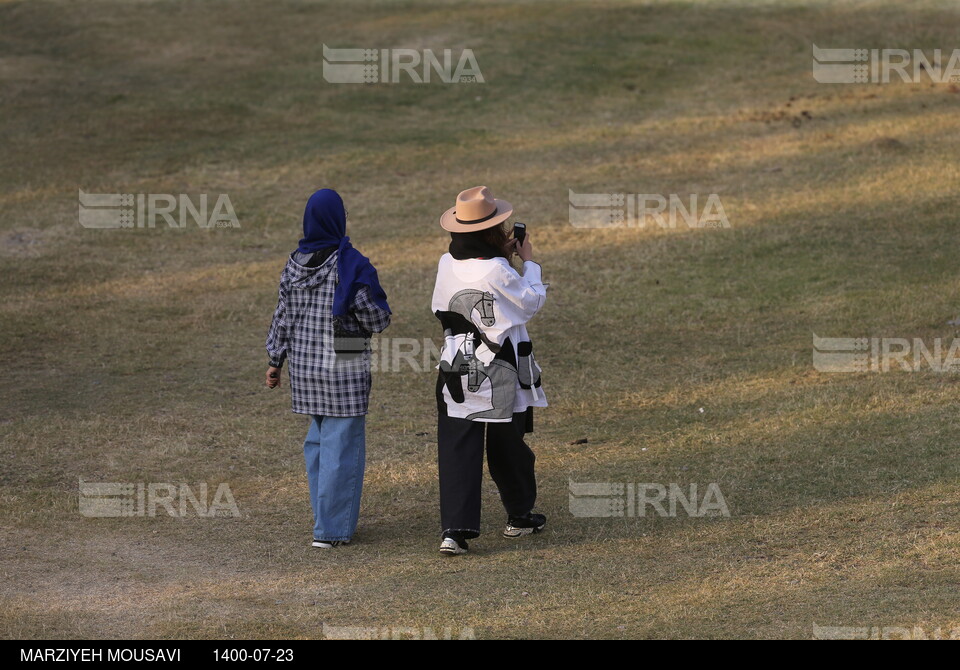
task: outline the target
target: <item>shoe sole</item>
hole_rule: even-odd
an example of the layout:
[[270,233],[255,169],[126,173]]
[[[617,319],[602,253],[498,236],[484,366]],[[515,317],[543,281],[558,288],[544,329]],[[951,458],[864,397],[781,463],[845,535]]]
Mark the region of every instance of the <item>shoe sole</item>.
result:
[[467,554],[467,550],[459,549],[460,550],[446,549],[440,549],[440,553],[445,556],[455,556]]
[[545,524],[538,527],[522,528],[508,527],[503,533],[503,537],[511,539],[515,539],[529,535],[540,533],[545,528]]
[[346,541],[339,541],[335,543],[323,543],[315,541],[311,543],[311,548],[328,549],[335,548],[341,546],[345,546],[350,543]]
[[454,547],[442,546],[439,551],[442,555],[449,556],[454,556],[466,554],[469,550],[459,546]]

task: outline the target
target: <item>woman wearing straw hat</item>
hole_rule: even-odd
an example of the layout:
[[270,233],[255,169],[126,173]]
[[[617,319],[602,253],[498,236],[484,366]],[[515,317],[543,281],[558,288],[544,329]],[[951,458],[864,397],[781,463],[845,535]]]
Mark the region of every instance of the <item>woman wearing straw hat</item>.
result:
[[[508,517],[504,537],[519,538],[543,530],[547,517],[532,512],[536,499],[535,456],[523,439],[532,422],[532,408],[547,405],[526,324],[539,310],[547,297],[539,265],[532,260],[533,251],[529,236],[521,243],[509,237],[505,225],[514,212],[510,203],[494,198],[488,187],[480,186],[459,193],[455,206],[441,215],[440,226],[451,234],[449,252],[441,257],[431,306],[445,332],[437,388],[438,414],[438,456],[440,483],[442,536],[441,553],[452,555],[467,553],[467,541],[480,535],[481,488],[484,452]],[[508,259],[515,253],[523,260],[522,275],[513,268]]]

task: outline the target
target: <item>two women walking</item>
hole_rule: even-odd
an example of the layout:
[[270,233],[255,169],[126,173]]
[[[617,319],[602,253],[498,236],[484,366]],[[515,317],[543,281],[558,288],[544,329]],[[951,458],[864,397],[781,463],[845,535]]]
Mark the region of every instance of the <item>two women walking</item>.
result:
[[[439,223],[451,236],[449,252],[440,259],[431,307],[444,333],[436,394],[438,413],[438,457],[440,484],[441,554],[456,555],[468,552],[468,540],[480,535],[481,488],[484,453],[507,515],[504,537],[517,538],[542,530],[547,518],[533,512],[537,493],[533,453],[523,439],[532,428],[532,408],[547,405],[526,324],[543,306],[546,293],[528,236],[521,245],[504,227],[514,211],[508,202],[495,199],[486,186],[463,190],[453,207],[443,214]],[[356,528],[364,469],[364,422],[370,391],[370,335],[388,327],[391,313],[374,268],[349,242],[342,199],[332,190],[321,190],[310,198],[304,216],[304,236],[281,275],[278,304],[267,338],[269,388],[279,385],[281,366],[288,363],[294,412],[312,416],[304,451],[314,517],[313,547],[329,548],[349,542]],[[515,270],[509,259],[519,256],[523,272]]]

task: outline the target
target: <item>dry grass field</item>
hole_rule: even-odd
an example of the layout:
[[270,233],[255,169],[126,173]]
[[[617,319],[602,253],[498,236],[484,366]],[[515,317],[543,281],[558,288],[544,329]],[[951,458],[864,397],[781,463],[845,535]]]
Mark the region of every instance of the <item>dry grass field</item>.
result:
[[[955,50],[960,9],[952,2],[740,0],[401,2],[0,0],[0,361],[9,375],[0,392],[0,634],[5,638],[321,638],[325,627],[470,632],[477,638],[811,638],[817,625],[960,629],[960,371],[823,374],[812,367],[812,336],[954,339],[959,312],[960,84],[828,85],[812,79],[810,46]],[[303,204],[315,188],[336,187],[348,203],[351,239],[377,265],[395,315],[385,337],[441,340],[430,306],[436,263],[447,242],[436,221],[460,190],[481,183],[512,203],[529,230],[550,287],[547,305],[531,324],[551,406],[536,415],[540,510],[551,519],[545,533],[518,543],[501,538],[502,508],[487,476],[483,535],[462,559],[440,557],[433,370],[378,370],[368,420],[368,465],[360,527],[354,544],[328,553],[309,549],[311,521],[301,447],[307,420],[289,412],[288,388],[266,390],[264,340],[284,259],[297,243]],[[485,83],[332,85],[322,78],[322,46],[474,50]],[[78,225],[78,190],[92,193],[229,194],[240,228],[87,229]],[[719,194],[731,227],[576,229],[568,223],[568,192],[580,193]],[[79,508],[79,482],[229,484],[241,516],[86,518]],[[577,518],[570,510],[569,482],[718,484],[730,516]]]

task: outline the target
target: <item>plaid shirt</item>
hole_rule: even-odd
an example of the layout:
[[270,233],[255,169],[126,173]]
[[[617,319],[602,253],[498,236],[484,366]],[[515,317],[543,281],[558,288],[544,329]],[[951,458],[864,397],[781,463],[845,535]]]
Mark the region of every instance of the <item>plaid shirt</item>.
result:
[[[267,337],[266,346],[271,366],[279,367],[288,360],[293,412],[321,416],[348,417],[367,414],[371,386],[369,336],[384,330],[390,324],[390,313],[373,302],[365,285],[356,294],[349,315],[338,320],[342,331],[347,331],[347,342],[356,351],[338,354],[335,348],[335,326],[332,309],[337,278],[336,252],[327,259],[318,267],[305,267],[289,258],[281,276],[278,302]],[[343,350],[341,332],[337,332],[338,350]]]

